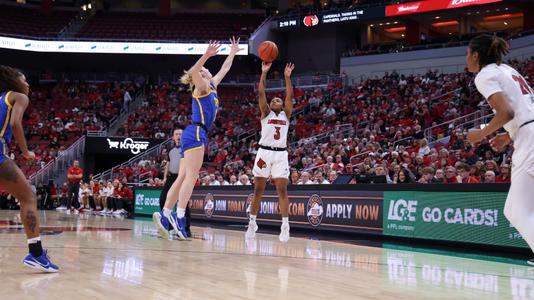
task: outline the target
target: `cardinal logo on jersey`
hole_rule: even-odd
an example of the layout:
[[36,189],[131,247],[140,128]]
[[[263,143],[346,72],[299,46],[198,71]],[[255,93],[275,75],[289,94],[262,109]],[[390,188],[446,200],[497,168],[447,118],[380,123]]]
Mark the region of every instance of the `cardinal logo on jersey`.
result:
[[257,163],[257,166],[261,169],[266,168],[266,162],[264,161],[260,158]]

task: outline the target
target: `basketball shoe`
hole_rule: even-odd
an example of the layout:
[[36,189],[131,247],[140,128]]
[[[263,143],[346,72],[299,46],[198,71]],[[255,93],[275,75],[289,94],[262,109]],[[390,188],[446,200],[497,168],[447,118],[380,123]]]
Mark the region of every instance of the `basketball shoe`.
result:
[[258,230],[258,226],[255,220],[250,220],[248,226],[248,228],[246,232],[246,238],[254,238],[255,236],[256,231]]
[[171,212],[170,219],[169,217],[169,222],[174,230],[175,230],[175,232],[181,240],[187,240],[188,236],[186,230],[186,217],[178,218],[176,212]]
[[164,216],[163,212],[155,212],[153,215],[153,221],[157,226],[158,224],[158,229],[159,233],[163,238],[168,239],[170,238],[170,234],[168,229],[170,224],[168,218]]
[[31,268],[37,269],[45,272],[54,273],[59,271],[59,267],[51,262],[46,249],[43,249],[43,250],[42,254],[38,257],[33,256],[30,252],[24,259],[23,262],[24,266],[25,265]]
[[279,236],[279,240],[282,242],[286,242],[288,241],[290,236],[289,231],[290,229],[289,224],[282,224],[281,228],[281,232]]

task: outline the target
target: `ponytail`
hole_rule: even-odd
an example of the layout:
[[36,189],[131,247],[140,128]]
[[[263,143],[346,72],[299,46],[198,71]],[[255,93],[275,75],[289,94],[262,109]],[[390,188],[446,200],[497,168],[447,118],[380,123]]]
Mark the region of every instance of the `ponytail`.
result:
[[188,85],[188,90],[191,91],[192,91],[194,86],[192,76],[190,72],[188,71],[184,71],[184,72],[180,79],[180,82],[185,85]]
[[509,49],[506,41],[499,37],[495,35],[482,34],[474,38],[470,42],[469,47],[472,52],[477,52],[479,55],[479,62],[480,68],[493,63],[500,65],[503,61],[503,57],[509,53]]
[[494,35],[493,38],[492,42],[490,46],[488,54],[489,58],[494,58],[497,65],[501,64],[503,60],[503,57],[509,53],[509,49],[507,44],[505,40],[501,38]]

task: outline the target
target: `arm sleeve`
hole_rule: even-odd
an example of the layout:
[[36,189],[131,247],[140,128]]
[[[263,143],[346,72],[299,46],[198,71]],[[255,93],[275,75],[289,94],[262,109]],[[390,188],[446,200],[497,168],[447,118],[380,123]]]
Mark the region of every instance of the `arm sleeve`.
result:
[[497,78],[498,72],[494,72],[494,69],[486,69],[478,73],[475,79],[475,84],[478,91],[482,94],[485,99],[489,99],[489,97],[498,92],[503,92],[499,82]]

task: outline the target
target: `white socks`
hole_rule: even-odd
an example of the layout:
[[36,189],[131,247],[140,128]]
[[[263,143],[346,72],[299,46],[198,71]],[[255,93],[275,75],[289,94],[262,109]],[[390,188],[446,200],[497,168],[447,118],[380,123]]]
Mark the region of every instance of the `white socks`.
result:
[[28,244],[33,244],[41,241],[41,239],[39,235],[38,237],[32,238],[27,240]]
[[163,208],[163,214],[166,218],[170,218],[171,214],[171,210],[166,208]]
[[288,226],[289,218],[287,217],[283,217],[282,220],[282,224],[286,225],[287,224]]
[[184,218],[185,216],[185,209],[183,208],[177,208],[177,218]]

